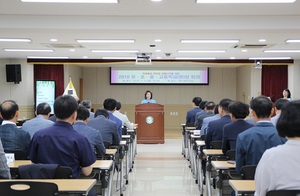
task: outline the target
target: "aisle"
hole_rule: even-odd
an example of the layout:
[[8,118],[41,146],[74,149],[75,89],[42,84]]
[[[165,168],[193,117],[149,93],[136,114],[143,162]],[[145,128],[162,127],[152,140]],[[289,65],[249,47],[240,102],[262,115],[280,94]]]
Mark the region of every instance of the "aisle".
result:
[[[192,176],[187,162],[181,154],[181,139],[166,139],[164,144],[138,144],[138,153],[136,157],[133,171],[129,175],[129,182],[124,192],[124,196],[166,196],[170,195],[175,196],[195,196],[199,195],[199,191]],[[120,195],[119,192],[114,192],[114,196]]]

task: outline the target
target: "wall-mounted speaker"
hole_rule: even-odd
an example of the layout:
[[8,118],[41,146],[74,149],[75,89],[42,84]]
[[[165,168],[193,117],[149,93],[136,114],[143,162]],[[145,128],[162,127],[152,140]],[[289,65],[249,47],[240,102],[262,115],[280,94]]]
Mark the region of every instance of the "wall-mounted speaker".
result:
[[6,67],[6,76],[7,82],[14,82],[15,84],[19,84],[17,83],[21,82],[21,65],[19,64],[7,64]]

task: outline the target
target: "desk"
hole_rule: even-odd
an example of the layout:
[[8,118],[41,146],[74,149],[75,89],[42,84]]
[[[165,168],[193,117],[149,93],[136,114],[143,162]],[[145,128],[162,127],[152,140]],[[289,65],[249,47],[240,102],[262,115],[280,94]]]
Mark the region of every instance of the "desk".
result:
[[[132,153],[134,158],[137,153],[137,140],[136,133],[137,135],[137,130],[136,128],[134,129],[128,129],[127,132],[128,135],[131,135],[133,142],[132,140],[133,146]],[[134,164],[134,163],[135,162],[131,163]]]
[[203,183],[204,177],[203,170],[204,172],[203,166],[204,168],[203,160],[204,156],[203,151],[204,146],[205,148],[205,141],[201,140],[197,140],[195,141],[197,148],[197,155],[196,162],[197,172],[197,176],[198,186],[201,193],[203,193]]
[[198,149],[197,148],[195,141],[200,139],[201,136],[200,135],[196,135],[192,134],[191,129],[190,131],[189,137],[188,142],[189,140],[188,145],[189,145],[188,148],[190,160],[191,168],[193,176],[196,179],[195,182],[198,183],[198,173],[196,159],[198,153],[197,152]]
[[123,164],[124,154],[126,153],[126,149],[127,141],[123,140],[121,140],[120,143],[120,195],[122,196],[123,194],[124,183],[123,180],[124,179],[123,172]]
[[207,195],[210,196],[212,195],[211,185],[210,181],[211,177],[211,169],[212,171],[211,158],[214,156],[218,156],[223,155],[223,153],[221,149],[203,149],[203,153],[205,154],[207,158],[206,173],[206,183]]
[[36,180],[30,179],[20,179],[16,180],[0,180],[0,184],[1,182],[10,181],[23,181],[42,182],[49,182],[57,184],[60,193],[76,194],[87,195],[87,194],[92,188],[96,183],[96,180],[94,179],[40,179]]
[[252,194],[254,193],[256,188],[255,187],[255,181],[253,180],[229,180],[229,183],[230,185],[234,190],[237,196],[238,195],[245,193],[252,193]]

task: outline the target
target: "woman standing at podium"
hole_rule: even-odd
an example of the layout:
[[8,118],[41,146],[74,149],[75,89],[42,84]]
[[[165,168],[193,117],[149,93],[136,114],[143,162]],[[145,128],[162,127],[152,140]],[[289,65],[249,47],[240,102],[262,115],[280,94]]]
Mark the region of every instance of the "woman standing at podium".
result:
[[152,96],[153,96],[151,91],[149,90],[148,89],[145,93],[145,99],[141,101],[141,104],[152,103],[156,103],[156,102],[153,98],[152,100]]

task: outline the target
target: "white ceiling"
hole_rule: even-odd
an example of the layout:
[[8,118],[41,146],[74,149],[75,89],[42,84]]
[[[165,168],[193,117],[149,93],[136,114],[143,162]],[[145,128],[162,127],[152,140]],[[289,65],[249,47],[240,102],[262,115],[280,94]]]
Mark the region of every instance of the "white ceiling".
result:
[[[300,39],[300,0],[292,4],[196,4],[194,0],[164,0],[160,2],[152,2],[148,0],[119,0],[119,4],[55,4],[23,3],[19,0],[0,0],[0,38],[30,38],[32,43],[16,43],[0,42],[0,58],[27,58],[27,56],[67,56],[73,59],[80,59],[84,56],[88,56],[88,59],[100,59],[104,56],[133,56],[137,54],[91,53],[90,49],[102,49],[106,50],[123,49],[136,49],[143,53],[152,53],[152,58],[173,59],[177,57],[214,57],[227,60],[231,57],[238,59],[247,59],[251,57],[291,57],[295,59],[300,59],[300,53],[269,54],[262,51],[266,48],[254,49],[248,49],[248,52],[241,52],[241,48],[234,48],[235,44],[181,44],[180,39],[240,39],[239,45],[248,44],[267,44],[270,49],[300,49],[300,43],[286,44],[285,39]],[[65,44],[77,47],[76,39],[134,39],[136,43],[128,44],[80,44],[82,48],[75,48],[76,52],[70,52],[68,48],[51,47],[50,44]],[[52,53],[24,52],[5,52],[3,48],[36,49],[47,49],[52,48],[56,51]],[[178,53],[177,50],[215,50],[226,50],[225,53],[204,54],[190,53]],[[56,38],[59,42],[51,43],[50,38]],[[259,43],[258,39],[267,39],[266,43]],[[155,43],[154,39],[162,39],[161,43]],[[152,43],[156,47],[149,47]],[[162,52],[155,52],[158,48]],[[168,57],[164,53],[172,54]]]

